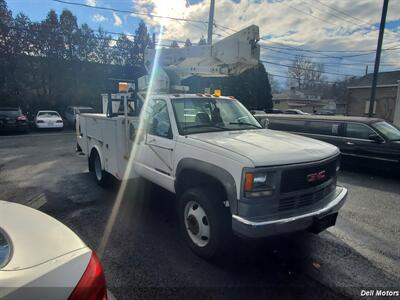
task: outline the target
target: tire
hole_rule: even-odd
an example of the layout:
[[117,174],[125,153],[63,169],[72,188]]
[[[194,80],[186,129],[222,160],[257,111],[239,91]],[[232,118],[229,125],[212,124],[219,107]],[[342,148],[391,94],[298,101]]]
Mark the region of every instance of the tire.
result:
[[194,253],[201,257],[208,259],[219,257],[227,250],[232,237],[231,218],[230,212],[228,208],[224,207],[223,202],[219,193],[215,192],[215,188],[209,187],[198,187],[189,189],[184,192],[179,199],[178,213],[180,229],[184,239]]
[[94,155],[93,160],[93,173],[97,183],[102,187],[106,188],[110,186],[111,176],[109,173],[102,169],[100,157],[96,151],[95,151],[93,155]]

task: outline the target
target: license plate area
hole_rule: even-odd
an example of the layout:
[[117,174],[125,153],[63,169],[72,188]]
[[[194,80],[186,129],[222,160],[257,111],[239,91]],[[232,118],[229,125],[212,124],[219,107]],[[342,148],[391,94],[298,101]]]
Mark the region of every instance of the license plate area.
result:
[[316,234],[330,227],[335,225],[337,218],[338,214],[337,212],[321,217],[315,217],[311,226],[308,230],[313,233],[317,233]]

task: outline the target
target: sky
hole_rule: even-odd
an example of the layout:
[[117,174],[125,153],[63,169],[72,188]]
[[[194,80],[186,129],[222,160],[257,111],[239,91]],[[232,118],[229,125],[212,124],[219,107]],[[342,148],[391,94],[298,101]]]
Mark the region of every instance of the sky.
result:
[[[216,0],[215,15],[214,41],[252,24],[260,26],[261,59],[283,65],[290,65],[296,55],[302,54],[309,57],[313,62],[324,63],[325,78],[331,81],[343,79],[351,75],[362,76],[367,65],[369,73],[373,71],[376,47],[383,1],[377,0]],[[34,21],[39,21],[45,18],[50,9],[54,9],[59,13],[65,8],[70,10],[77,16],[79,24],[86,23],[95,30],[100,26],[107,31],[133,34],[141,19],[148,25],[150,32],[158,33],[162,24],[163,28],[164,44],[170,44],[172,40],[183,41],[188,38],[194,43],[207,34],[207,24],[210,0],[67,0],[96,7],[90,8],[55,2],[51,0],[6,0],[9,7],[15,15],[20,12],[25,14]],[[380,71],[400,70],[400,0],[390,0],[386,22],[383,49],[381,63]],[[287,67],[267,63],[265,65],[268,72],[275,75],[279,82],[286,82]],[[192,22],[153,17],[148,14],[160,16],[195,20],[200,22]],[[139,14],[116,12],[99,9],[103,7],[134,12]]]

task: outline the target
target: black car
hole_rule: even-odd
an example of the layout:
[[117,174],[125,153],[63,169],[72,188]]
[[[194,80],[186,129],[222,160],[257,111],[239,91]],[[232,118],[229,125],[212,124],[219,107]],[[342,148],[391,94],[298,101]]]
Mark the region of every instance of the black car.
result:
[[287,131],[324,141],[332,144],[336,146],[341,150],[342,156],[342,160],[346,163],[361,163],[367,166],[383,168],[388,170],[395,169],[400,170],[400,130],[395,126],[381,119],[376,118],[329,116],[305,115],[279,115],[273,114],[261,116],[268,119],[268,129]]
[[29,127],[29,123],[27,118],[22,112],[20,108],[12,107],[0,107],[0,131],[28,131]]

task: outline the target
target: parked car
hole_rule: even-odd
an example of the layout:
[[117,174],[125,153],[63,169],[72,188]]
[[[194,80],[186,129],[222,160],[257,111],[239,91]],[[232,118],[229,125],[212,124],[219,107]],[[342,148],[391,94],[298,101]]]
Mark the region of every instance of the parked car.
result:
[[328,110],[322,110],[318,112],[315,114],[320,115],[330,115],[332,116],[336,114],[332,111]]
[[342,156],[348,162],[364,163],[373,167],[382,167],[386,169],[396,167],[400,168],[400,130],[396,127],[381,119],[376,118],[333,116],[301,115],[292,116],[284,115],[272,115],[267,115],[269,122],[269,129],[281,130],[299,134],[310,137],[330,143],[336,146],[341,150]]
[[16,107],[0,107],[0,130],[3,131],[28,131],[29,129],[29,123],[27,118],[22,112],[20,108]]
[[304,112],[298,109],[287,109],[283,111],[284,114],[288,114],[303,115],[309,115],[309,113]]
[[59,129],[63,129],[64,123],[63,125],[63,120],[57,111],[39,111],[36,116],[34,121],[36,128],[41,129],[48,128],[46,129],[54,128]]
[[65,118],[67,121],[71,126],[75,126],[76,120],[76,115],[82,113],[93,113],[94,111],[95,110],[91,107],[75,106],[68,106],[65,112]]
[[266,113],[275,114],[280,114],[284,113],[283,110],[274,108],[273,109],[266,111]]
[[255,115],[256,114],[262,114],[266,112],[262,110],[250,110],[251,114]]
[[0,298],[5,300],[10,299],[104,299],[108,298],[105,278],[101,262],[94,251],[87,247],[83,241],[67,227],[53,218],[39,211],[23,205],[4,201],[0,201]]

